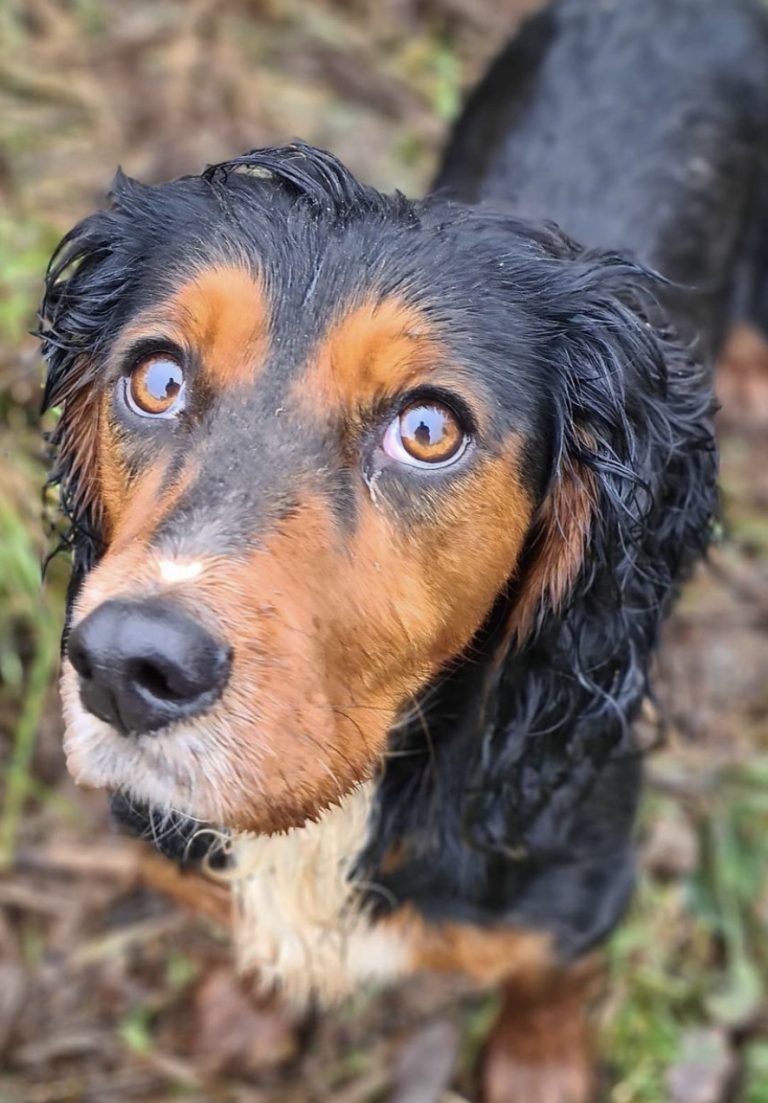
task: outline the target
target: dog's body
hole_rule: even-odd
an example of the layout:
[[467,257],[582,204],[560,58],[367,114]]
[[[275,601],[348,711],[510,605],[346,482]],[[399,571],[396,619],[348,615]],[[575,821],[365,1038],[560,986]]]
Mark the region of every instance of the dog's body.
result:
[[536,15],[500,55],[470,99],[456,127],[435,184],[466,202],[502,200],[528,219],[554,221],[578,242],[631,255],[695,293],[673,301],[675,321],[702,338],[708,351],[717,351],[734,316],[746,316],[764,327],[768,311],[766,268],[768,207],[768,28],[763,4],[739,1],[724,6],[713,0],[643,0],[637,4],[613,0],[563,0]]
[[[648,665],[663,615],[708,538],[716,495],[710,378],[688,346],[694,331],[705,353],[715,351],[735,311],[762,312],[768,70],[765,22],[756,4],[690,0],[605,4],[566,0],[531,21],[475,93],[453,136],[434,198],[414,204],[361,187],[336,161],[307,147],[262,151],[156,190],[119,179],[112,208],[77,226],[54,259],[43,314],[50,401],[65,406],[57,435],[59,476],[73,525],[74,595],[63,684],[70,769],[83,782],[116,790],[124,817],[184,849],[203,823],[234,833],[232,879],[243,957],[298,995],[338,996],[367,975],[391,977],[420,968],[466,971],[484,983],[509,981],[515,1036],[539,1039],[508,1062],[514,1082],[490,1087],[495,1099],[583,1103],[591,1083],[581,1011],[586,981],[579,960],[616,925],[632,885],[631,837],[640,771],[630,727],[646,694]],[[632,253],[697,293],[661,284],[618,253]],[[585,249],[538,219],[558,221]],[[513,1053],[508,1019],[499,1036]]]

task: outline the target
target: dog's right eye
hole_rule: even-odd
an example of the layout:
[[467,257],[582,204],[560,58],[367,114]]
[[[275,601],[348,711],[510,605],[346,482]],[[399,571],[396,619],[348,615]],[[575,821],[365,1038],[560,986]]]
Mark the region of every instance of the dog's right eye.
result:
[[125,380],[125,396],[127,404],[132,411],[141,416],[168,418],[177,415],[184,407],[184,373],[182,367],[166,353],[159,353],[145,358],[135,366]]

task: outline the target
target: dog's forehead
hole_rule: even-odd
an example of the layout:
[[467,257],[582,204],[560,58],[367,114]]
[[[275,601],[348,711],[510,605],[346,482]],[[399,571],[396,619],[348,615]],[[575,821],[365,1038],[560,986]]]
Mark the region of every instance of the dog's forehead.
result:
[[328,409],[369,403],[388,393],[405,389],[448,354],[437,321],[431,316],[428,301],[386,290],[361,276],[352,290],[340,291],[325,303],[296,302],[289,278],[285,288],[268,274],[245,265],[216,261],[199,267],[166,293],[164,300],[134,317],[119,335],[119,350],[149,338],[170,339],[189,352],[208,388],[218,392],[270,389],[269,383],[301,384],[292,390],[294,399],[317,398]]
[[[114,337],[110,378],[131,369],[132,351],[152,343],[177,345],[183,352],[188,382],[186,408],[176,430],[145,433],[141,451],[131,443],[140,479],[148,461],[163,463],[162,484],[169,495],[154,532],[162,543],[174,546],[180,537],[234,552],[273,532],[308,502],[322,502],[331,524],[354,525],[371,492],[368,464],[387,425],[410,396],[430,390],[457,397],[469,409],[486,445],[502,455],[508,436],[527,432],[531,399],[523,387],[511,407],[500,402],[498,393],[528,359],[527,341],[513,304],[494,311],[493,284],[453,246],[457,234],[469,256],[474,238],[460,220],[418,223],[391,212],[370,214],[343,221],[277,200],[272,210],[242,186],[236,218],[207,204],[196,225],[182,224],[155,205],[152,224],[132,228],[143,240],[141,260],[131,272],[135,296]],[[404,525],[421,517],[418,496],[404,484],[397,492],[398,515]],[[115,459],[119,464],[125,437],[117,433]]]
[[[430,287],[441,266],[433,255],[434,233],[395,210],[374,214],[362,210],[345,217],[297,201],[261,181],[234,181],[238,186],[200,196],[201,182],[196,178],[147,189],[142,207],[125,206],[121,234],[126,266],[131,268],[134,304],[143,308],[179,295],[183,287],[196,308],[210,313],[213,306],[234,299],[247,309],[252,292],[244,275],[249,272],[269,296],[273,331],[287,323],[279,338],[295,345],[302,335],[312,336],[339,304],[362,292],[408,286],[417,295]],[[215,282],[210,275],[218,269],[229,275]]]
[[351,439],[362,432],[365,418],[414,388],[436,380],[445,384],[459,369],[429,314],[401,295],[364,284],[307,322],[306,316],[281,300],[280,288],[255,266],[218,262],[203,264],[169,291],[164,299],[133,317],[119,336],[115,354],[118,363],[148,340],[171,341],[183,349],[189,362],[188,425],[164,444],[162,483],[168,498],[155,529],[156,542],[174,544],[183,530],[187,547],[194,528],[196,552],[206,551],[213,536],[219,549],[234,551],[250,542],[255,531],[266,533],[309,501],[324,502],[337,523],[354,523],[357,496],[346,453]]
[[[430,358],[434,364],[462,362],[481,385],[496,390],[514,377],[521,384],[527,379],[531,340],[539,342],[541,327],[526,308],[532,261],[514,233],[497,236],[479,215],[436,202],[428,204],[378,196],[377,206],[342,213],[300,202],[262,180],[234,178],[219,195],[195,177],[143,191],[141,205],[122,208],[116,263],[127,272],[125,300],[112,317],[112,333],[120,345],[148,323],[159,336],[175,337],[196,352],[211,386],[221,391],[251,385],[252,399],[280,405],[281,389],[299,381],[313,362],[315,369],[304,394],[337,408],[344,399],[350,407],[380,397],[376,389],[386,375],[394,392],[409,385],[408,366]],[[518,396],[524,406],[531,405],[528,393]],[[520,269],[519,295],[513,273]],[[172,324],[176,333],[159,333]]]

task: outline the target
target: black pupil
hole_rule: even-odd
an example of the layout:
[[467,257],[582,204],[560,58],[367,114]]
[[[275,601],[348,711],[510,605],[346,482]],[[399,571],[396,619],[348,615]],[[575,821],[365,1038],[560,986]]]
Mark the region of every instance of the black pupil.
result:
[[148,368],[145,378],[145,384],[148,392],[159,401],[175,399],[181,389],[182,375],[181,369],[172,360],[157,359],[151,362]]
[[413,410],[406,415],[406,430],[420,446],[426,448],[436,445],[441,441],[445,434],[446,414],[437,407],[430,407],[424,406]]

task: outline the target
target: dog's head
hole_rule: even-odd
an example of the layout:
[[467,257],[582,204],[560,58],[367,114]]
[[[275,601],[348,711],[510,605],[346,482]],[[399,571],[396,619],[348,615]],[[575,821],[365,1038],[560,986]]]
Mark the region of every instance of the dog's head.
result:
[[641,272],[616,258],[590,258],[553,230],[532,229],[504,215],[432,199],[416,204],[362,187],[329,155],[299,146],[251,154],[202,174],[152,188],[119,176],[107,210],[90,216],[66,237],[51,263],[41,329],[49,368],[46,402],[62,408],[53,443],[76,564],[62,679],[68,763],[76,780],[204,821],[242,830],[272,831],[303,823],[376,772],[391,736],[431,686],[462,662],[488,670],[486,685],[550,615],[565,616],[577,581],[616,561],[601,550],[652,505],[647,486],[648,438],[676,437],[658,411],[666,381],[666,337],[638,307]]

